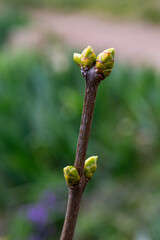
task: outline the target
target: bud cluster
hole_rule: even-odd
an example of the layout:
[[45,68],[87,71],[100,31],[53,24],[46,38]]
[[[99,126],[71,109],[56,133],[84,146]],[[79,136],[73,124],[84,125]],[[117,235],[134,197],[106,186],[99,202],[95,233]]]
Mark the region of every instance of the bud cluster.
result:
[[104,77],[108,77],[112,71],[114,64],[114,48],[110,48],[105,50],[102,52],[96,57],[96,55],[92,47],[90,46],[89,46],[81,52],[83,54],[75,53],[74,52],[73,59],[82,69],[87,71],[88,70],[92,67],[95,66],[95,72],[98,73],[102,74]]
[[[68,186],[74,186],[79,184],[80,178],[79,174],[76,168],[72,166],[68,166],[63,169],[65,179]],[[97,168],[97,162],[98,156],[91,156],[93,157],[89,157],[85,162],[84,170],[84,174],[86,179],[91,179],[93,175]]]

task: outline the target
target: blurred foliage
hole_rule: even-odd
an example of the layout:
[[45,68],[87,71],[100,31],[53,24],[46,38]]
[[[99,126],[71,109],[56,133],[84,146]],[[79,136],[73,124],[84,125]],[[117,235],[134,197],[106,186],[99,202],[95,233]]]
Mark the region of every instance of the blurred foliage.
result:
[[160,21],[160,8],[153,7],[149,9],[148,8],[145,12],[144,10],[144,19],[149,20],[147,21],[152,21],[154,23],[159,23]]
[[[52,223],[55,228],[54,237],[58,239],[63,220],[67,194],[67,189],[63,178],[62,167],[73,164],[75,153],[82,108],[85,83],[80,74],[79,68],[72,62],[72,56],[68,56],[69,61],[65,64],[66,68],[62,72],[58,65],[62,66],[65,57],[60,58],[62,62],[58,64],[50,61],[47,55],[34,52],[14,53],[5,51],[0,54],[0,109],[1,113],[0,124],[0,202],[1,212],[5,213],[8,223],[7,234],[11,234],[9,239],[44,239],[49,240],[50,236],[43,232],[39,238],[34,235],[37,230],[37,225],[33,221],[32,214],[26,215],[30,208],[33,212],[42,207],[38,214],[48,211],[48,205],[41,205],[43,194],[47,188],[58,198],[59,205],[48,216],[43,223],[49,230]],[[160,121],[160,86],[159,75],[152,70],[133,68],[129,66],[121,66],[116,62],[112,75],[101,83],[98,91],[87,157],[94,155],[99,155],[98,168],[85,193],[76,230],[76,240],[103,240],[107,239],[112,240],[133,240],[148,239],[158,240],[160,236],[159,226],[160,222],[159,192],[160,170],[160,139],[159,131]],[[54,51],[54,60],[58,59]]]
[[132,1],[124,0],[113,0],[111,1],[107,0],[103,0],[95,1],[97,0],[92,0],[92,4],[90,1],[80,0],[82,1],[74,0],[22,0],[24,1],[18,0],[12,0],[12,4],[9,0],[0,0],[3,2],[7,2],[7,1],[14,6],[19,6],[42,7],[51,7],[62,10],[84,10],[88,12],[93,11],[91,12],[100,13],[104,13],[106,14],[127,17],[135,19],[136,18],[146,18],[151,21],[159,21],[158,13],[160,13],[160,7],[159,0],[136,0]]
[[26,24],[27,20],[27,17],[18,9],[17,9],[14,7],[2,5],[1,7],[0,5],[0,45],[4,44],[6,40],[12,29],[16,26],[18,26]]

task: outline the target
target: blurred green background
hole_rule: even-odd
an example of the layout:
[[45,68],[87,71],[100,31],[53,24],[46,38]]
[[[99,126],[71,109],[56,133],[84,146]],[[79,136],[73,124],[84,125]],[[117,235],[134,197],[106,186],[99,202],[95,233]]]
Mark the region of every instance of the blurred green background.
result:
[[[0,112],[0,232],[0,240],[44,240],[59,239],[63,224],[67,200],[67,188],[63,176],[62,169],[67,165],[72,165],[74,161],[82,109],[85,83],[81,75],[80,70],[72,60],[73,48],[66,45],[55,36],[47,38],[45,44],[36,48],[15,50],[10,44],[10,39],[16,28],[27,28],[31,21],[27,10],[31,7],[37,8],[41,7],[58,9],[63,12],[65,7],[71,11],[77,9],[92,12],[102,12],[109,11],[111,15],[121,18],[125,17],[135,19],[141,19],[158,23],[160,20],[159,1],[148,1],[138,0],[133,2],[127,1],[95,1],[91,4],[85,1],[51,1],[13,0],[15,1],[0,2]],[[75,240],[160,240],[160,191],[159,187],[160,177],[160,100],[160,73],[155,69],[147,68],[142,65],[134,66],[116,61],[113,72],[110,77],[101,83],[98,92],[87,156],[99,155],[98,168],[92,180],[89,184],[84,194],[75,234]]]

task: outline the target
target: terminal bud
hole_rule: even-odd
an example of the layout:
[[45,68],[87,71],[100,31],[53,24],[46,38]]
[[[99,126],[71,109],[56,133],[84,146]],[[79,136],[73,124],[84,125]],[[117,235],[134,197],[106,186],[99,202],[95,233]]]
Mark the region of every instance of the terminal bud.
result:
[[90,46],[87,47],[87,48],[83,50],[82,54],[81,63],[82,67],[85,68],[89,69],[95,64],[96,58],[96,54],[94,52],[93,48]]
[[114,64],[114,55],[115,51],[114,48],[110,48],[105,50],[97,56],[96,61],[95,68],[97,73],[102,73],[104,77],[108,77],[112,71]]

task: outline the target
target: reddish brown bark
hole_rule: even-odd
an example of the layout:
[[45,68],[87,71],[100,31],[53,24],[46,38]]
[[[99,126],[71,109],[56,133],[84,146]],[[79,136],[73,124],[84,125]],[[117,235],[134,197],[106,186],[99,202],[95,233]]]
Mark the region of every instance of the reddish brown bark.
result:
[[95,102],[97,91],[100,81],[104,79],[102,75],[95,72],[95,68],[93,67],[87,71],[82,71],[82,75],[85,77],[86,83],[84,102],[84,103],[81,122],[78,141],[76,154],[75,163],[74,165],[78,171],[81,178],[79,185],[70,188],[69,191],[67,209],[63,228],[60,240],[71,240],[73,239],[74,231],[76,224],[78,214],[81,200],[84,190],[86,186],[87,182],[84,175],[84,165],[86,157],[87,150],[90,132],[93,114]]

